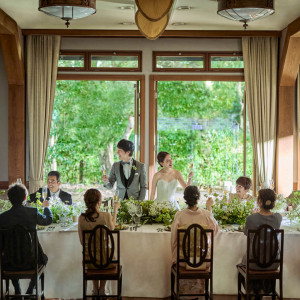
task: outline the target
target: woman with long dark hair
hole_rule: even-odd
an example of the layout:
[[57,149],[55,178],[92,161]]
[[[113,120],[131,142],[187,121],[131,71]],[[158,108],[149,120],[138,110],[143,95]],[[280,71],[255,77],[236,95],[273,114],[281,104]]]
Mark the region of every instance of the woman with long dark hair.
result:
[[[85,230],[91,230],[98,225],[105,225],[111,230],[115,229],[116,222],[117,212],[120,206],[119,202],[114,202],[114,211],[112,217],[110,213],[101,211],[100,208],[102,196],[99,190],[95,189],[88,189],[84,195],[84,201],[87,208],[85,212],[80,215],[78,222],[78,230],[79,238],[82,245],[83,240],[83,236],[82,232]],[[101,281],[99,286],[99,280],[93,280],[93,295],[105,295],[105,287],[106,281]],[[88,266],[89,268],[93,268],[93,266]]]

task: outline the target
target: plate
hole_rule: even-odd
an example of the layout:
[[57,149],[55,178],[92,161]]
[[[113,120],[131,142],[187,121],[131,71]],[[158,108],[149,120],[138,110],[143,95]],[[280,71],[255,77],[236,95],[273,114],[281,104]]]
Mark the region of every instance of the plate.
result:
[[121,225],[121,228],[120,225],[116,225],[115,228],[115,230],[126,230],[130,227],[126,225]]

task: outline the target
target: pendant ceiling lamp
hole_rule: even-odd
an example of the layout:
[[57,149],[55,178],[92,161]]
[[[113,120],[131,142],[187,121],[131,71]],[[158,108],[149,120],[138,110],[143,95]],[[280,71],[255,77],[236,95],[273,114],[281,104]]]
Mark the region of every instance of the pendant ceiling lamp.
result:
[[96,0],[39,0],[39,10],[47,14],[47,15],[54,16],[60,18],[66,22],[66,26],[69,27],[70,23],[69,21],[75,19],[79,19],[87,17],[95,13],[96,11]]
[[218,0],[218,9],[217,13],[222,16],[230,20],[239,21],[244,23],[243,27],[246,29],[248,25],[247,23],[251,21],[257,20],[271,15],[275,12],[274,7],[274,0]]
[[135,15],[135,21],[140,31],[147,39],[154,40],[158,38],[164,31],[168,24],[170,16],[170,13],[174,0],[135,0],[136,5],[138,9]]

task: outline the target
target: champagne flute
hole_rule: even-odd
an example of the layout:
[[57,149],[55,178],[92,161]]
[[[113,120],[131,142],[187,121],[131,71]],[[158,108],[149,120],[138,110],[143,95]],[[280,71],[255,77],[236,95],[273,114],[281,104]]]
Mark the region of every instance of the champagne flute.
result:
[[43,200],[46,200],[47,196],[47,187],[44,186],[42,189],[42,196]]
[[102,165],[102,170],[103,176],[107,175],[106,166],[104,165]]
[[17,178],[16,184],[17,183],[18,184],[22,184],[22,182],[21,178]]
[[272,178],[270,181],[270,189],[274,190],[274,181]]

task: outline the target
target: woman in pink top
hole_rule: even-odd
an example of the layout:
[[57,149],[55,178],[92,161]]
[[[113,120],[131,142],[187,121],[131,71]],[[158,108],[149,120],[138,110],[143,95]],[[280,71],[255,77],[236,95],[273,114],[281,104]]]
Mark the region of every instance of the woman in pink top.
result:
[[[211,213],[211,207],[213,203],[212,197],[207,199],[206,206],[206,210],[201,208],[197,206],[198,201],[200,197],[200,192],[196,186],[188,186],[184,191],[184,197],[187,207],[183,210],[176,213],[171,229],[171,238],[172,258],[172,262],[176,264],[177,256],[177,229],[183,226],[193,224],[198,224],[206,228],[214,230],[214,235],[216,235],[218,231],[218,225],[216,221],[213,217]],[[182,280],[180,283],[180,293],[198,293],[202,292],[204,285],[203,280],[198,279],[196,280]],[[185,299],[190,299],[190,297],[185,297]]]

